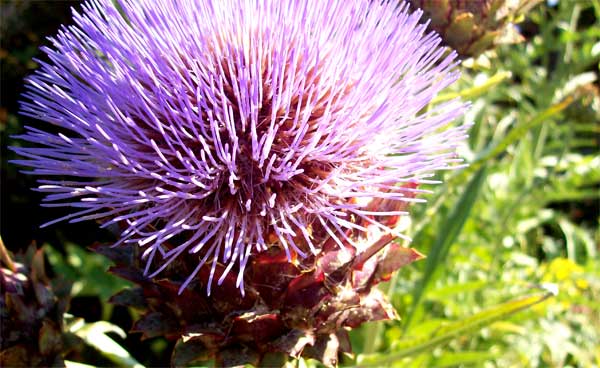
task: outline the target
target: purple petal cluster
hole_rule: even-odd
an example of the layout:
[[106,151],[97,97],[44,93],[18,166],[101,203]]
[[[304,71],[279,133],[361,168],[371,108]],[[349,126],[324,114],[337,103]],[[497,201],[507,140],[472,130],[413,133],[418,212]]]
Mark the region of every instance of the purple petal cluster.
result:
[[[456,100],[424,109],[436,94],[457,79],[455,55],[442,49],[438,35],[426,32],[419,13],[411,13],[396,1],[346,0],[316,1],[294,0],[118,0],[96,0],[85,3],[80,13],[74,12],[74,26],[63,28],[44,51],[50,60],[29,78],[21,113],[47,123],[28,127],[21,139],[36,144],[12,148],[24,158],[16,162],[33,169],[31,173],[41,176],[39,190],[47,194],[44,205],[73,207],[71,215],[50,222],[100,220],[105,227],[117,223],[121,230],[119,243],[135,243],[144,248],[148,276],[156,275],[178,257],[197,257],[197,267],[182,285],[183,289],[203,267],[211,268],[208,293],[213,282],[220,283],[232,269],[238,273],[237,285],[243,291],[244,269],[252,255],[274,245],[284,248],[290,260],[319,252],[325,239],[357,246],[354,234],[367,232],[365,224],[392,233],[384,218],[401,215],[392,204],[414,201],[415,184],[425,183],[435,170],[450,168],[456,160],[453,150],[465,138],[464,127],[449,127],[449,123],[464,113],[464,105]],[[213,280],[216,264],[226,265],[225,273]],[[384,201],[387,205],[373,206],[373,201]]]

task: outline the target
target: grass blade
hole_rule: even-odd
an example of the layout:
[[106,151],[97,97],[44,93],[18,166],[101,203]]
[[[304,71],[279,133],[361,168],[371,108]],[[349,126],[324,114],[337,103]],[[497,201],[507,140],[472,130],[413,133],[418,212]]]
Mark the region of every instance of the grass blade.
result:
[[459,200],[438,231],[438,235],[427,257],[423,277],[417,285],[413,294],[413,302],[411,310],[406,320],[404,329],[406,332],[419,305],[422,297],[440,264],[444,261],[448,253],[450,246],[455,242],[471,212],[471,210],[485,181],[486,175],[486,171],[483,167],[474,176],[468,184]]
[[486,326],[497,321],[504,320],[510,316],[541,302],[556,294],[550,290],[545,293],[527,296],[512,300],[483,311],[461,320],[454,322],[442,327],[432,334],[424,337],[414,337],[403,339],[394,344],[393,353],[389,354],[384,357],[379,355],[374,359],[370,359],[366,356],[358,363],[362,365],[379,366],[385,366],[406,357],[416,355],[425,351],[429,351],[433,348],[449,341],[457,337],[477,331]]

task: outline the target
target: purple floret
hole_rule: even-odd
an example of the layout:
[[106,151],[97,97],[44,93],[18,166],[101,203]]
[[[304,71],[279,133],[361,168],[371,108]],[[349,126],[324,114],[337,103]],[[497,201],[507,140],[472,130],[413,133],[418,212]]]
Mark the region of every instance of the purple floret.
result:
[[121,0],[116,8],[111,0],[87,1],[81,13],[74,13],[75,26],[63,28],[44,51],[51,59],[30,77],[21,113],[56,126],[28,127],[21,139],[37,145],[13,149],[24,158],[15,162],[33,169],[30,173],[41,176],[39,190],[47,194],[43,205],[75,207],[73,214],[48,222],[101,220],[104,227],[117,223],[122,229],[118,243],[135,243],[144,248],[148,276],[155,276],[177,257],[197,257],[198,266],[182,285],[182,290],[203,267],[211,267],[208,294],[217,262],[228,266],[217,283],[233,268],[238,273],[237,284],[243,293],[244,268],[251,256],[272,246],[284,247],[290,260],[319,252],[326,236],[339,244],[355,242],[351,233],[366,232],[365,221],[385,232],[394,232],[379,219],[405,214],[388,206],[372,209],[371,200],[414,201],[414,184],[426,183],[434,171],[452,167],[457,160],[453,150],[465,139],[464,127],[448,127],[451,122],[463,114],[465,105],[455,100],[424,110],[435,95],[458,78],[454,53],[447,55],[436,34],[427,34],[420,20],[421,12],[409,14],[406,6],[393,1],[196,0],[192,1]]

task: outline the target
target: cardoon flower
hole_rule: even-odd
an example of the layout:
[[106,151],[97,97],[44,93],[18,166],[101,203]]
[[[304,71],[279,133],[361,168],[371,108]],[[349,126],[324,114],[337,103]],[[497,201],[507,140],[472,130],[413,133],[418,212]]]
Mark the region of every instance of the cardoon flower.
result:
[[114,302],[146,308],[150,312],[133,327],[150,336],[159,334],[182,339],[174,357],[187,357],[200,346],[225,365],[229,356],[244,356],[245,362],[257,362],[270,351],[313,356],[334,365],[338,351],[347,350],[343,330],[369,320],[395,317],[392,309],[373,286],[397,268],[419,257],[418,253],[394,245],[383,249],[397,234],[398,218],[435,171],[448,168],[456,161],[453,151],[464,137],[464,127],[448,128],[449,123],[462,114],[465,105],[455,101],[424,109],[435,95],[458,78],[454,53],[447,56],[436,34],[426,34],[419,12],[409,13],[406,6],[393,1],[280,1],[170,1],[96,0],[84,4],[82,13],[74,13],[75,26],[64,28],[53,40],[53,47],[44,49],[50,59],[30,78],[22,113],[54,125],[53,129],[32,127],[20,138],[43,147],[13,148],[26,159],[17,161],[42,177],[38,190],[47,193],[45,206],[73,206],[73,213],[55,221],[101,220],[103,227],[119,224],[121,233],[115,249],[102,248],[118,265],[113,271],[142,285],[140,290],[117,295]]

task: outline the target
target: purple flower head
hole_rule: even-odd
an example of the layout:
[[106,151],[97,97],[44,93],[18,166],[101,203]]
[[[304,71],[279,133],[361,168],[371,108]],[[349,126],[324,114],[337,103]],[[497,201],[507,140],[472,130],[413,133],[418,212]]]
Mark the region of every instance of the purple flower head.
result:
[[[464,127],[448,128],[448,124],[463,113],[465,105],[455,100],[424,111],[434,96],[458,78],[454,53],[448,56],[436,34],[426,34],[419,12],[411,14],[395,1],[211,0],[168,1],[140,0],[98,0],[85,3],[81,13],[74,13],[75,26],[63,28],[53,40],[53,47],[43,49],[51,59],[30,77],[21,113],[54,125],[53,132],[31,126],[20,138],[43,147],[12,148],[24,158],[17,163],[33,168],[32,174],[43,176],[38,190],[47,193],[44,205],[75,207],[74,213],[51,222],[99,219],[103,226],[119,223],[122,231],[118,243],[135,243],[144,248],[148,276],[156,275],[178,257],[192,257],[199,262],[182,286],[182,290],[204,266],[212,269],[207,285],[208,294],[213,281],[220,283],[232,269],[238,272],[237,283],[243,294],[244,269],[251,256],[272,246],[284,247],[289,260],[319,252],[326,239],[360,248],[354,234],[367,232],[365,223],[382,231],[394,233],[385,219],[404,214],[392,204],[414,201],[415,184],[425,183],[435,170],[446,169],[456,161],[453,150],[464,139]],[[217,262],[227,266],[221,277],[214,277]]]

